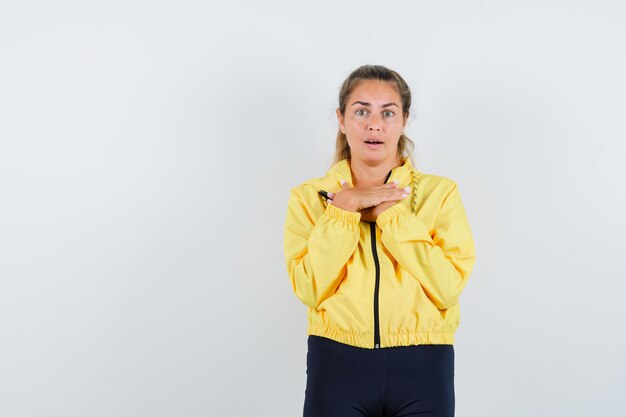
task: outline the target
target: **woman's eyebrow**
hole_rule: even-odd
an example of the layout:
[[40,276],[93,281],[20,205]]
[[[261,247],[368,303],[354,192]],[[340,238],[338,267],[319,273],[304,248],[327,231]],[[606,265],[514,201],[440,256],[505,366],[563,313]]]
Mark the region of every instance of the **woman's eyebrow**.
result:
[[[353,103],[352,106],[356,104],[360,104],[365,106],[369,106],[371,104],[367,102],[357,101]],[[390,102],[392,103],[387,103],[383,105],[382,106],[382,107],[386,107],[394,105],[395,106],[399,108],[399,107],[396,103]]]

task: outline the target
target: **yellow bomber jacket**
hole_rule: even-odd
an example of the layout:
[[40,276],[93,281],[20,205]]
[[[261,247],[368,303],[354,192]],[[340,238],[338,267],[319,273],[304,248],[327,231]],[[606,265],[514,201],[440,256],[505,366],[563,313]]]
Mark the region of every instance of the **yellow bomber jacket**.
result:
[[284,233],[284,249],[287,269],[294,293],[308,308],[308,334],[329,338],[342,343],[364,348],[378,348],[424,344],[454,344],[454,334],[459,325],[460,313],[458,299],[468,280],[475,262],[475,246],[457,184],[449,178],[420,172],[412,166],[410,158],[405,158],[401,165],[393,169],[386,182],[399,181],[398,187],[412,187],[410,195],[383,211],[375,222],[360,221],[361,213],[344,210],[326,202],[318,191],[339,192],[341,178],[353,185],[349,160],[345,159],[332,166],[324,177],[313,178],[290,190]]

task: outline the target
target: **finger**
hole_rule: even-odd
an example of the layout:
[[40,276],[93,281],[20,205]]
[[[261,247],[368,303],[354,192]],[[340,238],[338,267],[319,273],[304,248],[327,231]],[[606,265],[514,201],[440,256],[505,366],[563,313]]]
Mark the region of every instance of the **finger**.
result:
[[395,180],[389,183],[385,183],[385,184],[373,187],[375,189],[392,189],[396,188],[399,183],[399,181],[397,180]]
[[388,190],[390,191],[387,191],[387,194],[393,195],[406,194],[410,194],[412,190],[411,187],[407,186],[406,187],[398,188],[393,188]]
[[340,179],[341,188],[344,189],[349,188],[349,185],[346,180],[342,179]]
[[393,199],[394,197],[399,198],[399,196],[403,194],[407,194],[407,195],[411,193],[411,187],[407,186],[408,187],[403,187],[399,188],[395,187],[387,187],[379,190],[376,194],[377,195],[384,196],[387,202],[391,196]]
[[405,198],[410,194],[406,190],[406,188],[402,188],[400,189],[392,190],[395,192],[386,194],[383,198],[383,201],[396,201],[401,200]]

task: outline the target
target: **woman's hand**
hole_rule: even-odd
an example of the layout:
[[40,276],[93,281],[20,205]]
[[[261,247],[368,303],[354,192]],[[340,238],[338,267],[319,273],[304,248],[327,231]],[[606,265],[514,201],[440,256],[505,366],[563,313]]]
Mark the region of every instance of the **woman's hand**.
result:
[[376,206],[370,207],[360,211],[361,215],[360,220],[367,222],[376,222],[378,216],[385,210],[390,207],[391,207],[398,203],[395,201],[386,201]]
[[[361,212],[363,221],[370,221],[364,219],[363,215],[370,219],[374,216],[376,217],[385,209],[395,204],[395,202],[401,200],[407,196],[410,189],[409,187],[398,189],[396,181],[378,186],[360,187],[350,187],[347,182],[342,180],[341,189],[336,193],[329,193],[333,205],[342,209],[355,212]],[[381,204],[383,205],[377,208]]]

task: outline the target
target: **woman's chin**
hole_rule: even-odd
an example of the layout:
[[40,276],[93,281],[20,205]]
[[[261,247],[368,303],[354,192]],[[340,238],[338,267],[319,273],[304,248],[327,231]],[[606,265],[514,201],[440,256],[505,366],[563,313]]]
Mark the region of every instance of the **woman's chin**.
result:
[[355,156],[359,159],[365,162],[381,162],[386,160],[388,156],[386,153],[376,151],[374,152],[368,152],[357,154],[359,155],[353,155],[353,157]]

